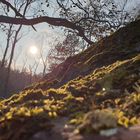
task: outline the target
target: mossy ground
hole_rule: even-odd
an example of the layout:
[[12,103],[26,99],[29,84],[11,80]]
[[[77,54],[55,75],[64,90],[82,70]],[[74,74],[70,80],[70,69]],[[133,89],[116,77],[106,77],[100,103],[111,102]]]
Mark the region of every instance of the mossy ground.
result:
[[[69,82],[61,87],[57,89],[42,90],[42,89],[29,89],[22,92],[0,102],[0,140],[9,139],[13,136],[13,139],[27,139],[35,133],[40,130],[45,130],[50,132],[53,127],[53,120],[57,118],[64,117],[68,117],[68,123],[75,125],[79,132],[92,132],[96,133],[103,129],[112,128],[121,126],[126,127],[137,124],[139,123],[140,97],[139,95],[140,91],[140,80],[139,82],[140,77],[139,73],[140,63],[140,55],[138,55],[131,59],[116,62],[111,65],[97,69],[87,76],[79,77]],[[18,128],[19,132],[16,132]]]

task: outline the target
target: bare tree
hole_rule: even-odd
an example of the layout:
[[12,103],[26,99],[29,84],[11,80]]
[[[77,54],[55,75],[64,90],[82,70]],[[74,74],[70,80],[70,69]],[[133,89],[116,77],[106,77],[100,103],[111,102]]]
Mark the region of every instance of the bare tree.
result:
[[79,52],[83,50],[81,43],[79,39],[76,35],[77,34],[73,34],[73,33],[71,34],[67,34],[66,38],[62,41],[64,42],[59,42],[51,48],[50,49],[47,57],[48,65],[48,70],[51,71],[55,68],[56,68],[56,66],[64,61],[69,57],[71,57],[78,53]]
[[30,84],[38,79],[36,77],[36,72],[39,64],[40,63],[35,60],[33,64],[34,65],[30,65],[29,63],[29,67],[27,68],[29,68],[30,80]]
[[2,60],[1,67],[3,67],[5,62],[7,53],[10,46],[10,41],[12,34],[12,26],[14,25],[10,24],[9,27],[10,28],[6,30],[8,30],[7,33],[7,37],[6,46],[3,56]]
[[22,64],[21,71],[22,72],[26,71],[24,70],[27,69],[26,67],[28,58],[27,59],[27,54],[25,54],[24,57]]
[[114,1],[110,0],[89,0],[85,1],[81,0],[57,0],[57,2],[60,8],[60,16],[63,18],[65,18],[72,22],[77,24],[77,25],[82,27],[84,29],[85,33],[91,41],[91,37],[94,37],[94,39],[99,39],[107,34],[111,31],[115,31],[116,30],[123,25],[124,25],[131,20],[131,18],[128,13],[128,12],[125,11],[125,7],[128,1],[126,0],[125,1],[122,5],[121,10]]
[[[43,0],[37,1],[39,0],[24,0],[24,2],[31,2],[37,3],[38,7],[37,6],[36,8],[34,3],[34,7],[30,6],[33,10],[31,11],[35,14],[31,14],[31,16],[26,16],[20,13],[20,11],[12,4],[7,1],[3,0],[0,0],[1,3],[7,6],[7,9],[14,11],[17,16],[16,17],[12,17],[1,15],[0,16],[0,22],[9,23],[15,24],[30,25],[35,29],[33,25],[45,22],[53,26],[65,27],[72,30],[77,33],[77,35],[83,38],[88,44],[92,44],[94,42],[90,40],[91,36],[95,36],[95,38],[98,38],[108,33],[109,31],[118,29],[120,27],[125,24],[130,20],[130,16],[129,15],[124,9],[127,2],[127,0],[125,0],[124,4],[122,8],[123,9],[118,9],[117,5],[111,0],[86,0],[88,1],[80,0],[58,0],[52,1],[57,5],[54,7],[58,7],[57,11],[55,8],[55,10],[57,13],[57,17],[49,16],[48,15],[48,8],[51,4],[51,0],[47,0],[47,1]],[[33,11],[38,11],[36,12]]]
[[43,65],[43,73],[42,71],[43,78],[45,76],[47,68],[48,60],[48,56],[46,55],[47,56],[43,56],[43,50],[40,54],[40,58]]
[[[15,29],[14,33],[11,34],[12,30],[12,26],[14,25],[10,25],[9,32],[8,30],[7,44],[5,52],[3,57],[3,61],[2,65],[4,63],[8,48],[9,48],[9,43],[11,38],[12,42],[11,45],[12,43],[10,57],[8,64],[7,73],[5,83],[5,94],[7,93],[8,83],[10,76],[10,72],[12,63],[14,56],[14,54],[17,42],[22,38],[22,34],[20,34],[20,32],[22,28],[22,24],[16,29]],[[23,11],[22,16],[23,17],[25,16],[28,9],[28,8],[33,1],[23,1],[19,3],[18,2],[17,4],[15,0],[15,7],[18,7],[16,6],[21,5],[19,6],[17,11],[20,12],[23,7]],[[15,18],[18,16],[16,12],[15,15],[16,13]]]
[[43,47],[46,45],[46,34],[43,33],[40,37],[39,39],[40,45],[39,58],[39,59],[41,62],[43,66],[42,76],[44,76],[46,73],[47,68],[47,64],[48,60],[46,59],[48,59],[47,54],[44,54],[46,48]]

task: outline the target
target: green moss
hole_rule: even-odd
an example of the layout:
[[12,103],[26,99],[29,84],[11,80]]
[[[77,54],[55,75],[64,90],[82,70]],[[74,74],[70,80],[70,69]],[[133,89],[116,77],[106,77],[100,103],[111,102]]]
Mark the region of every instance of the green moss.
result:
[[80,133],[89,133],[94,132],[94,133],[98,132],[103,129],[116,128],[117,126],[117,120],[116,116],[111,112],[113,111],[107,110],[98,110],[94,111],[87,113],[83,119],[83,123],[79,126],[79,129]]

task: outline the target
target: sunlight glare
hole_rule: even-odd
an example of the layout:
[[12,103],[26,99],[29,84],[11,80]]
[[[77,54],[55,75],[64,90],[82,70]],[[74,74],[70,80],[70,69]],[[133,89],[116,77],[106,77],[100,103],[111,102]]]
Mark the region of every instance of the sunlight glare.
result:
[[38,48],[35,46],[31,46],[29,50],[30,53],[34,55],[36,55],[38,51]]

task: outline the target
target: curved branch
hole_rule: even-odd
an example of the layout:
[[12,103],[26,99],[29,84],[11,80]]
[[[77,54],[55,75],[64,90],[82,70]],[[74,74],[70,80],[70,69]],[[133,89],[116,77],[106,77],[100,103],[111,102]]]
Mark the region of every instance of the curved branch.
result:
[[92,17],[84,17],[79,20],[73,23],[77,24],[85,20],[89,20],[97,22],[101,23],[99,22],[106,23],[111,27],[109,28],[116,27],[116,26],[111,24],[108,20],[96,19]]
[[76,24],[71,22],[66,19],[60,18],[56,18],[45,16],[40,17],[36,18],[29,19],[21,18],[17,18],[9,17],[1,15],[0,16],[0,22],[15,24],[26,25],[33,25],[45,22],[51,25],[56,26],[61,26],[72,29],[72,30],[76,30],[78,31],[78,35],[82,37],[83,37],[83,38],[87,43],[92,44],[93,42],[86,37],[84,31],[84,29],[80,26],[76,25]]
[[[8,7],[9,7],[15,12],[16,16],[18,16],[24,18],[25,18],[25,13],[23,16],[13,5],[12,7],[12,3],[11,5],[8,1],[2,0],[0,0],[0,2],[4,4]],[[31,25],[34,30],[36,31],[35,27],[32,25]],[[28,5],[29,5],[28,1],[27,4]]]
[[0,2],[1,2],[6,5],[6,6],[11,8],[15,13],[17,16],[23,17],[23,15],[19,13],[17,9],[11,5],[8,1],[2,0],[0,0]]

